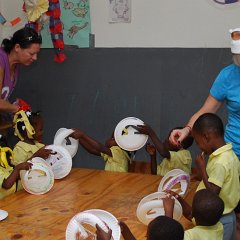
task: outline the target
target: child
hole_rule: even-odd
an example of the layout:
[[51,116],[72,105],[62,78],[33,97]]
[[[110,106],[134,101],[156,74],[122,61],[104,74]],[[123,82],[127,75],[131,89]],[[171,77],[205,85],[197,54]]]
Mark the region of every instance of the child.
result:
[[[155,174],[163,176],[171,170],[176,168],[181,169],[187,173],[191,174],[191,168],[192,160],[190,152],[187,149],[191,146],[193,142],[193,138],[190,136],[185,139],[182,143],[181,147],[173,145],[169,140],[169,137],[171,133],[174,129],[170,131],[169,135],[162,143],[154,131],[149,125],[145,124],[146,125],[138,125],[137,129],[140,133],[148,135],[151,139],[155,146],[148,144],[146,146],[147,151],[151,157],[151,170],[152,174]],[[164,158],[161,163],[157,167],[156,154],[155,147],[162,157]],[[177,129],[181,128],[174,128]]]
[[[198,118],[195,122],[192,129],[192,134],[197,144],[202,152],[202,154],[197,156],[196,160],[196,164],[202,178],[197,190],[198,191],[205,188],[219,195],[219,196],[223,201],[225,206],[222,218],[219,220],[222,222],[224,229],[224,239],[235,239],[236,221],[234,210],[238,203],[240,198],[239,168],[239,161],[232,148],[231,143],[226,144],[224,140],[224,129],[222,121],[216,114],[210,113],[205,113]],[[205,160],[205,154],[209,156],[207,166]]]
[[224,203],[222,199],[215,193],[207,189],[203,189],[195,193],[193,200],[192,207],[188,205],[188,203],[181,197],[176,193],[169,190],[170,196],[164,199],[163,198],[164,205],[173,211],[174,201],[171,196],[175,196],[179,201],[182,206],[183,210],[183,214],[186,218],[190,220],[194,219],[196,226],[191,229],[185,231],[184,236],[184,240],[193,240],[206,239],[223,240],[223,226],[219,221],[221,217],[224,210]]
[[105,145],[102,144],[93,139],[87,135],[79,129],[75,129],[73,133],[69,136],[71,137],[79,140],[79,143],[90,153],[95,155],[100,156],[105,160],[105,170],[109,171],[122,172],[128,172],[128,162],[130,158],[127,152],[119,147],[116,142],[112,134],[111,138],[106,141]]
[[11,163],[12,151],[7,147],[6,140],[1,135],[0,140],[0,157],[1,155],[0,162],[0,199],[2,199],[7,196],[21,189],[22,189],[21,184],[18,180],[20,179],[20,170],[27,170],[32,167],[31,166],[32,164],[28,162],[21,163],[16,166],[13,168]]
[[[174,201],[167,197],[163,203],[164,203],[165,216],[159,216],[157,217],[148,224],[147,235],[147,240],[183,240],[184,238],[184,230],[181,224],[177,221],[173,219],[173,215]],[[125,240],[136,240],[136,239],[127,225],[123,222],[119,222],[121,228],[121,232],[124,239]],[[97,226],[97,232],[95,232],[99,234],[102,233],[102,238],[98,238],[101,236],[97,234],[97,239],[100,240],[111,240],[112,238],[110,234],[111,228],[108,233],[105,233],[102,229]]]
[[42,139],[43,127],[43,120],[39,112],[33,113],[35,112],[21,110],[15,114],[13,122],[13,126],[15,131],[14,133],[20,140],[15,146],[13,150],[14,154],[14,158],[13,158],[12,162],[14,166],[18,165],[18,164],[26,161],[30,158],[35,157],[41,157],[46,159],[52,151],[48,149],[44,149],[45,145],[41,143]]
[[[177,221],[173,219],[173,214],[174,202],[175,201],[170,198],[165,198],[163,202],[164,212],[165,210],[165,216],[159,216],[157,217],[148,224],[147,233],[147,240],[183,240],[184,236],[184,230],[181,224]],[[136,240],[136,239],[128,227],[124,222],[120,222],[120,224],[122,235],[125,240]]]

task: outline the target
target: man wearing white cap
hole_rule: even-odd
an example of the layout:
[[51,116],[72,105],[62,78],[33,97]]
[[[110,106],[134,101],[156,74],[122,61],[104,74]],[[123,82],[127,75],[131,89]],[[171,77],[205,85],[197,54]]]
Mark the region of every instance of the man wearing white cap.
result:
[[[228,113],[228,121],[225,130],[225,142],[230,142],[232,145],[235,152],[240,160],[240,28],[235,29],[230,29],[231,39],[231,51],[233,55],[233,63],[226,67],[222,69],[211,87],[210,92],[206,100],[203,105],[190,119],[186,125],[184,129],[173,130],[169,138],[172,143],[177,145],[181,143],[183,139],[191,133],[192,126],[198,117],[205,113],[216,113],[222,106],[225,101]],[[237,240],[240,240],[240,205],[235,210],[237,218]],[[224,239],[234,239],[236,238],[230,238],[226,236],[227,232],[224,232]],[[233,223],[234,226],[234,219],[232,219]]]

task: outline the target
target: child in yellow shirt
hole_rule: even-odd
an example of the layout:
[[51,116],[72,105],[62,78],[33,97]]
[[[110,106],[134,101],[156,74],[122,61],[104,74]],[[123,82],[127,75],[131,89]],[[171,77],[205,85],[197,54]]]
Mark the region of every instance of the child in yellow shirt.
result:
[[40,112],[36,112],[26,111],[21,110],[15,114],[13,121],[14,133],[20,140],[15,146],[13,150],[14,156],[12,162],[14,166],[18,165],[18,164],[26,161],[30,158],[35,157],[41,157],[45,159],[48,157],[52,150],[43,148],[46,146],[40,142],[42,142],[43,128],[43,120],[40,114]]
[[106,141],[105,145],[104,145],[92,138],[87,135],[79,129],[75,129],[75,131],[69,136],[71,137],[79,140],[79,144],[83,146],[88,152],[95,155],[100,156],[104,159],[105,163],[105,170],[109,171],[122,172],[128,172],[128,162],[130,159],[128,152],[120,148],[117,144],[113,136],[113,135]]
[[[193,144],[193,138],[190,136],[184,139],[181,146],[176,146],[172,144],[169,140],[169,136],[174,129],[182,129],[180,128],[175,128],[170,131],[168,136],[163,143],[157,136],[153,129],[147,124],[143,125],[139,125],[137,128],[138,131],[143,134],[149,135],[154,145],[148,144],[146,145],[146,149],[149,154],[151,158],[151,170],[152,174],[156,174],[162,176],[163,176],[169,171],[177,168],[181,169],[187,173],[191,173],[192,158],[189,150],[186,150]],[[157,166],[156,153],[156,149],[164,159]]]
[[14,167],[13,167],[11,163],[12,153],[11,149],[7,147],[6,139],[2,136],[0,136],[0,188],[0,199],[2,199],[7,196],[14,193],[15,192],[22,189],[21,182],[19,181],[20,177],[20,170],[28,170],[30,169],[32,164],[28,162],[21,163]]
[[[198,118],[195,122],[192,129],[192,136],[202,152],[202,154],[198,155],[196,159],[196,165],[202,179],[197,189],[197,191],[205,188],[219,195],[219,197],[223,200],[225,205],[223,215],[220,220],[224,228],[224,240],[235,240],[236,228],[236,218],[234,210],[238,204],[240,197],[239,168],[240,170],[239,160],[234,152],[230,143],[225,144],[224,137],[224,129],[222,121],[216,114],[210,113],[205,113]],[[208,160],[206,165],[205,155],[208,155]]]

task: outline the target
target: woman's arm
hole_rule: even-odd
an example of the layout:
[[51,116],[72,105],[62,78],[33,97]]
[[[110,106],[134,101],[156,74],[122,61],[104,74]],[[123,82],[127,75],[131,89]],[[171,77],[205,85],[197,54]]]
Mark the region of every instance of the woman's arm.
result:
[[184,139],[191,133],[191,128],[193,127],[194,123],[198,118],[200,116],[205,113],[215,113],[219,110],[223,103],[217,100],[209,94],[206,100],[203,105],[190,119],[187,124],[185,128],[181,129],[173,130],[171,134],[170,135],[169,140],[173,143],[171,144],[179,145],[182,141]]

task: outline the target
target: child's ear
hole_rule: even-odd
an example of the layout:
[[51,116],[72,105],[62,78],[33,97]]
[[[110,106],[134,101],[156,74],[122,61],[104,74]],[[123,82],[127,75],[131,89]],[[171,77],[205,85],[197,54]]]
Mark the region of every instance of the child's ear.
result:
[[206,143],[210,142],[211,138],[210,134],[207,132],[203,134],[203,139]]

